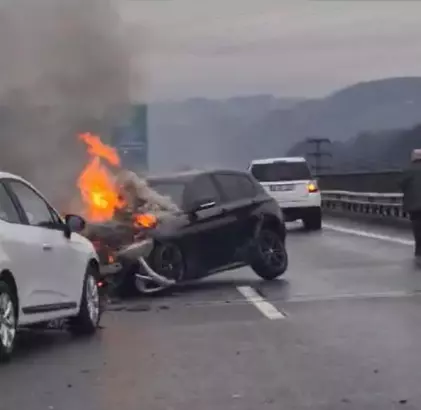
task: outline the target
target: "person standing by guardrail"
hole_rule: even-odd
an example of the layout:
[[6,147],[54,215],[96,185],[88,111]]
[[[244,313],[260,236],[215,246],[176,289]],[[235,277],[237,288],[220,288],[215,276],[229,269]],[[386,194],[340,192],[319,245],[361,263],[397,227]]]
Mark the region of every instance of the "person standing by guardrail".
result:
[[415,242],[415,255],[417,261],[421,261],[421,149],[414,149],[411,155],[411,163],[407,170],[405,170],[400,184],[403,195],[403,210],[409,213]]

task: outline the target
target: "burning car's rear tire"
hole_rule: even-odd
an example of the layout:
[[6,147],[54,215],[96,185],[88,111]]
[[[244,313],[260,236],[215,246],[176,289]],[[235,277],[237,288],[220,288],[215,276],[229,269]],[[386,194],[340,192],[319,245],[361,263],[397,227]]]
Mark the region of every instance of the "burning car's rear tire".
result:
[[278,233],[270,229],[262,229],[257,239],[256,244],[254,247],[251,265],[252,268],[258,276],[265,280],[272,280],[284,274],[288,266],[288,255],[286,250],[284,241]]

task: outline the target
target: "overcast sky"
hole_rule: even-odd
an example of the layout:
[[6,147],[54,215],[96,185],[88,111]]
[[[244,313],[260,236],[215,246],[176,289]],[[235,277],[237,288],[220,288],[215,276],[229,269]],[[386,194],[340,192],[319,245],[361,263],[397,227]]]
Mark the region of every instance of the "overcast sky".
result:
[[355,82],[386,77],[421,75],[421,1],[396,1],[295,0],[121,0],[120,7],[122,17],[130,31],[131,44],[133,48],[134,98],[161,99],[178,99],[195,96],[216,98],[247,94],[271,93],[280,96],[319,96]]

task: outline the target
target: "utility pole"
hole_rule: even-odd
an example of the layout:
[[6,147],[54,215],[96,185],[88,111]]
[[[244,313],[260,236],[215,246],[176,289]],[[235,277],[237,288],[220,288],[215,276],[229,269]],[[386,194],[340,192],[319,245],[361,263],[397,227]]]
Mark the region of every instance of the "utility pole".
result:
[[[328,157],[332,157],[330,150],[331,139],[325,138],[318,138],[315,137],[311,138],[307,138],[306,142],[308,146],[312,147],[310,151],[307,154],[308,157],[314,157],[314,162],[312,165],[314,172],[316,176],[320,174],[323,170],[327,170],[331,168],[331,167],[323,164],[324,158]],[[323,144],[328,144],[329,148],[323,149]]]

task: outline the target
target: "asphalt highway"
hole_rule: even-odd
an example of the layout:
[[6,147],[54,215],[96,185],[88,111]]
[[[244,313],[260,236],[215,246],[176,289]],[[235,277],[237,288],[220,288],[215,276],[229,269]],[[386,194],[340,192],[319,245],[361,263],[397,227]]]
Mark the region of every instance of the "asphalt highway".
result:
[[295,224],[290,227],[287,240],[290,266],[283,279],[263,284],[252,271],[246,268],[212,277],[188,286],[167,297],[113,303],[103,320],[103,328],[95,338],[88,340],[75,340],[60,331],[22,333],[13,363],[0,367],[0,410],[270,410],[331,410],[354,409],[362,410],[421,409],[421,390],[419,380],[421,368],[421,269],[414,265],[411,239],[408,231],[348,222],[340,219],[326,219],[323,231],[309,234]]

